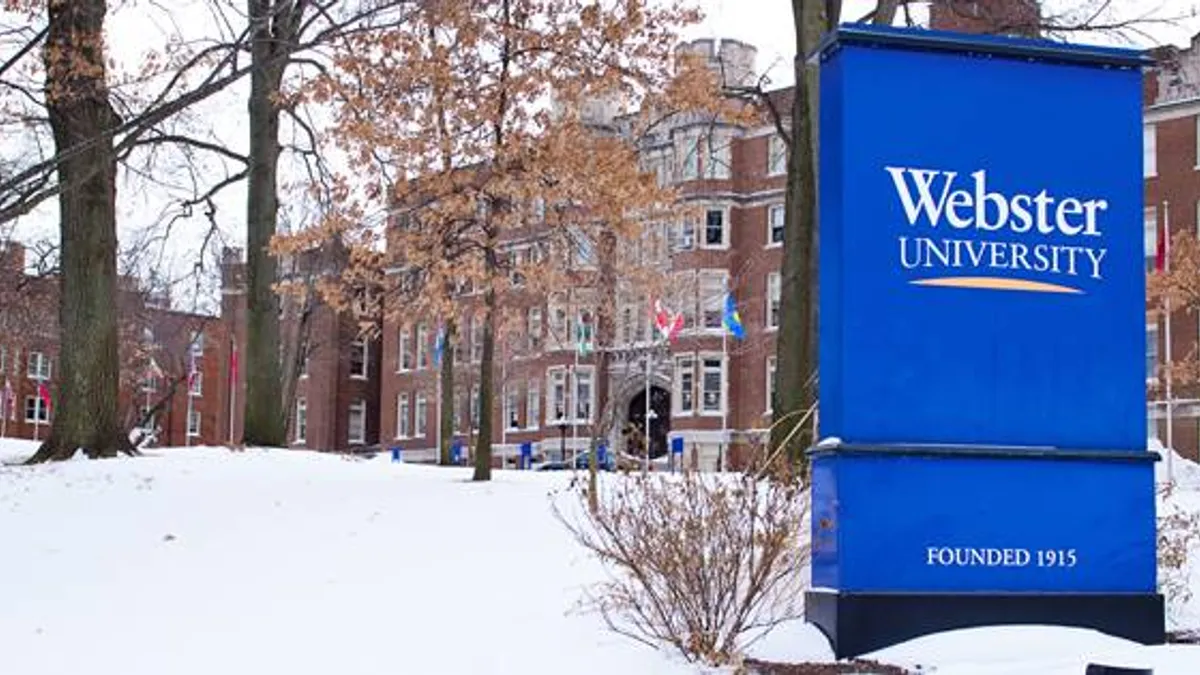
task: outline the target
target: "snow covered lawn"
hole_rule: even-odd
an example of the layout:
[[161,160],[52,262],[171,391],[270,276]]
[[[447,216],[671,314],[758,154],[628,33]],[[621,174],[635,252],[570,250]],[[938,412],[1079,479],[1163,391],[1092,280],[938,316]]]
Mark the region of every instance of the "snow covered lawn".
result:
[[[667,675],[698,672],[678,659],[607,633],[598,617],[570,613],[584,584],[599,579],[603,571],[583,555],[549,511],[548,493],[571,479],[569,472],[497,472],[491,484],[471,484],[468,470],[433,468],[304,452],[191,448],[155,451],[144,458],[0,469],[0,659],[5,673],[119,675],[350,674],[615,673]],[[931,636],[869,656],[902,665],[937,665],[936,673],[1082,673],[1087,659],[1110,654],[1109,663],[1154,666],[1156,675],[1200,672],[1200,647],[1143,648],[1085,631],[1010,626]],[[817,631],[799,622],[776,631],[754,654],[772,660],[829,660],[829,648]],[[11,460],[33,451],[32,444],[2,441],[0,457]],[[1200,510],[1200,478],[1187,498]]]

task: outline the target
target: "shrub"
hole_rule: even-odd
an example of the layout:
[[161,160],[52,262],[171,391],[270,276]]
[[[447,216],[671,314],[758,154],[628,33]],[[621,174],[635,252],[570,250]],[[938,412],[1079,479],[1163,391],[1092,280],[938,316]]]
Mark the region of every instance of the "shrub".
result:
[[737,662],[747,647],[779,623],[802,615],[804,574],[808,560],[807,537],[808,492],[796,481],[766,478],[755,474],[648,473],[605,477],[598,488],[595,510],[588,508],[588,487],[584,483],[570,488],[578,500],[568,515],[555,503],[554,514],[586,549],[596,555],[608,572],[608,579],[588,589],[583,604],[586,609],[600,613],[612,631],[651,646],[674,648],[687,659],[718,666]]

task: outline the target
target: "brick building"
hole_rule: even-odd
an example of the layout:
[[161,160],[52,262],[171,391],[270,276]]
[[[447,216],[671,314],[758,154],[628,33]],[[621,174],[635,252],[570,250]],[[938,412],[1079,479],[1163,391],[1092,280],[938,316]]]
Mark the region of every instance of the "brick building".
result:
[[[341,450],[379,444],[381,354],[379,337],[360,337],[358,321],[348,313],[339,313],[320,300],[314,286],[322,276],[337,274],[345,263],[345,250],[333,245],[301,256],[282,260],[279,266],[281,281],[296,283],[306,289],[304,297],[284,294],[281,300],[281,351],[287,380],[295,381],[294,392],[287,396],[288,440],[290,447],[326,450]],[[222,255],[222,323],[227,327],[222,342],[214,348],[224,366],[216,376],[222,442],[239,443],[243,433],[243,405],[246,394],[245,370],[254,366],[246,357],[246,290],[245,263],[242,249],[226,248]]]
[[[503,457],[515,456],[521,443],[532,443],[536,455],[556,459],[588,449],[594,437],[612,449],[640,457],[643,453],[647,394],[651,402],[650,455],[664,457],[671,439],[682,439],[688,461],[704,467],[716,466],[721,449],[761,436],[769,425],[780,280],[785,161],[784,147],[770,123],[750,127],[714,125],[708,118],[682,116],[642,144],[642,161],[662,181],[676,184],[693,214],[649,230],[640,252],[648,264],[664,266],[671,279],[666,305],[682,314],[686,323],[674,342],[651,341],[650,306],[645,297],[631,297],[622,285],[577,288],[543,298],[521,298],[521,336],[497,344],[493,420],[495,452]],[[420,317],[406,317],[383,328],[382,443],[403,446],[410,458],[432,458],[437,443],[440,395],[438,374],[431,357],[438,327]],[[464,313],[455,343],[455,439],[470,445],[478,420],[478,369],[482,334],[481,317]],[[756,48],[734,40],[697,40],[679,47],[701,54],[730,81],[747,82],[754,78]],[[616,315],[598,325],[599,349],[579,357],[574,351],[573,321],[596,305],[598,293],[616,294]],[[726,287],[735,295],[746,334],[744,341],[722,340],[721,313]],[[593,125],[619,133],[624,121],[600,103],[588,110]],[[522,255],[532,245],[524,240],[509,245],[508,254]],[[571,266],[596,264],[571,260]]]
[[[171,311],[166,299],[141,289],[132,278],[123,278],[119,298],[122,419],[128,427],[156,433],[158,445],[178,446],[215,443],[221,439],[214,433],[219,415],[215,389],[205,384],[215,380],[220,368],[212,348],[225,329],[215,317]],[[58,351],[58,318],[57,281],[53,275],[26,274],[26,250],[19,242],[0,242],[0,356],[0,392],[11,391],[12,405],[0,410],[0,429],[5,437],[37,440],[49,434],[56,393]],[[196,375],[189,377],[194,362]]]
[[[1144,225],[1147,271],[1153,270],[1162,233],[1200,235],[1200,63],[1200,36],[1196,36],[1187,48],[1166,47],[1155,51],[1157,65],[1146,74],[1144,90],[1144,173],[1146,180],[1146,199]],[[1151,433],[1167,442],[1167,383],[1161,367],[1168,360],[1167,323],[1159,306],[1147,308],[1147,375],[1151,401],[1150,406]],[[1200,457],[1200,389],[1173,384],[1171,391],[1171,440],[1176,449],[1185,456]],[[1171,316],[1169,357],[1174,360],[1186,358],[1200,346],[1200,327],[1196,315],[1176,307]]]

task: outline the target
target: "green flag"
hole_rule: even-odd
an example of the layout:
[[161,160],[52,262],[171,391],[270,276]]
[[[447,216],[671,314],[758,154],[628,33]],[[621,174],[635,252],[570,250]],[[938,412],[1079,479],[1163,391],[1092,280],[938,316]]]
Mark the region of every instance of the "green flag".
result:
[[594,350],[594,328],[589,317],[585,314],[577,315],[575,334],[576,332],[575,340],[577,353],[581,356],[585,356]]

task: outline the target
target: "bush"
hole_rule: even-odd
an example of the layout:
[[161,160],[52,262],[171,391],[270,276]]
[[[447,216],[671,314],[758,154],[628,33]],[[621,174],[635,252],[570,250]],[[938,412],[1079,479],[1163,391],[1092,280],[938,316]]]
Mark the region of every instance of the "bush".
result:
[[600,613],[612,631],[651,646],[674,648],[688,660],[718,666],[737,662],[747,647],[782,621],[799,617],[803,608],[804,571],[808,562],[807,537],[808,492],[798,482],[746,474],[685,474],[647,474],[607,477],[600,483],[595,510],[588,508],[588,486],[571,487],[578,500],[569,517],[555,503],[554,514],[586,549],[596,555],[609,573],[609,578],[589,589],[583,606]]
[[1191,512],[1180,507],[1172,497],[1177,485],[1169,483],[1159,488],[1160,504],[1158,519],[1157,538],[1159,590],[1165,596],[1169,613],[1175,614],[1192,600],[1192,590],[1190,582],[1192,549],[1200,542],[1200,513]]

